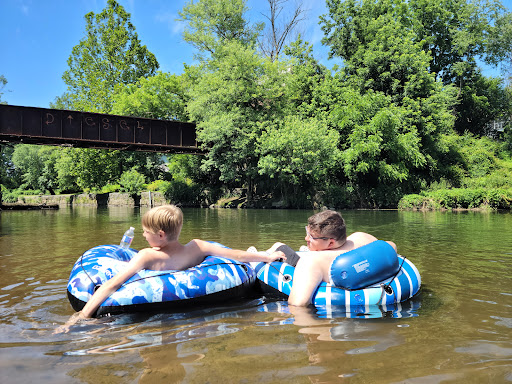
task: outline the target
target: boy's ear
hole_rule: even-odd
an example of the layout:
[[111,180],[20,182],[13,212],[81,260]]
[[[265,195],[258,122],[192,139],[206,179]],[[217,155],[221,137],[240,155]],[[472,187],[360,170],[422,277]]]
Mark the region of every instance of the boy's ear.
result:
[[163,230],[159,230],[158,233],[159,237],[162,238],[166,237],[166,235],[164,231]]

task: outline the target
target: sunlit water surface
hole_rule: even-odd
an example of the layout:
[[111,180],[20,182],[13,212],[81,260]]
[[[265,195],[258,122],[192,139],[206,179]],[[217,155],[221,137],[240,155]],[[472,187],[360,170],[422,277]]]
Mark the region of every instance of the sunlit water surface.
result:
[[[413,261],[422,275],[423,284],[420,296],[400,310],[370,319],[347,317],[344,309],[290,311],[285,302],[263,297],[193,311],[113,316],[79,323],[68,334],[52,335],[53,331],[73,313],[66,296],[66,285],[72,265],[84,251],[96,245],[117,243],[129,225],[137,228],[133,247],[139,249],[147,246],[141,234],[140,217],[145,209],[119,208],[101,209],[81,207],[54,211],[0,212],[0,382],[5,383],[310,383],[512,383],[512,213],[356,211],[343,212],[349,231],[367,231],[380,238],[396,241],[400,253]],[[279,239],[297,248],[304,243],[304,224],[312,211],[184,209],[185,223],[181,238],[183,242],[197,238],[217,241],[234,248],[246,248],[251,245],[263,250]]]

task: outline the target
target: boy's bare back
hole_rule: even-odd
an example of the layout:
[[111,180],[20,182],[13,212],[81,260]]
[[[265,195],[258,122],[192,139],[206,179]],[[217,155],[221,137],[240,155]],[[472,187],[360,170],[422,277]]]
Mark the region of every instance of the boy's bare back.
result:
[[144,264],[146,269],[157,270],[185,270],[201,263],[204,259],[205,255],[198,244],[201,240],[195,239],[184,245],[179,243],[178,241],[172,242],[162,247],[145,248],[139,252],[139,257],[144,258]]

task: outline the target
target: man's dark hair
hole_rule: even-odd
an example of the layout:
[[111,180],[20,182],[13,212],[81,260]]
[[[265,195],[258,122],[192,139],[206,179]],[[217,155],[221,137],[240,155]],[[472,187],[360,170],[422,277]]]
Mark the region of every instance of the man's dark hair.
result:
[[308,220],[308,225],[311,231],[317,232],[320,236],[332,238],[338,241],[346,241],[346,228],[344,220],[338,212],[330,210],[326,210],[312,215]]

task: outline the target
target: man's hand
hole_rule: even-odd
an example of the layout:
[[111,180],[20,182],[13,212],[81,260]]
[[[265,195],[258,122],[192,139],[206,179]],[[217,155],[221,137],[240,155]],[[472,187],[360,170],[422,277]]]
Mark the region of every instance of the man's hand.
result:
[[286,257],[284,253],[281,251],[276,251],[268,255],[268,262],[270,263],[274,261],[279,261],[283,262],[286,261]]

